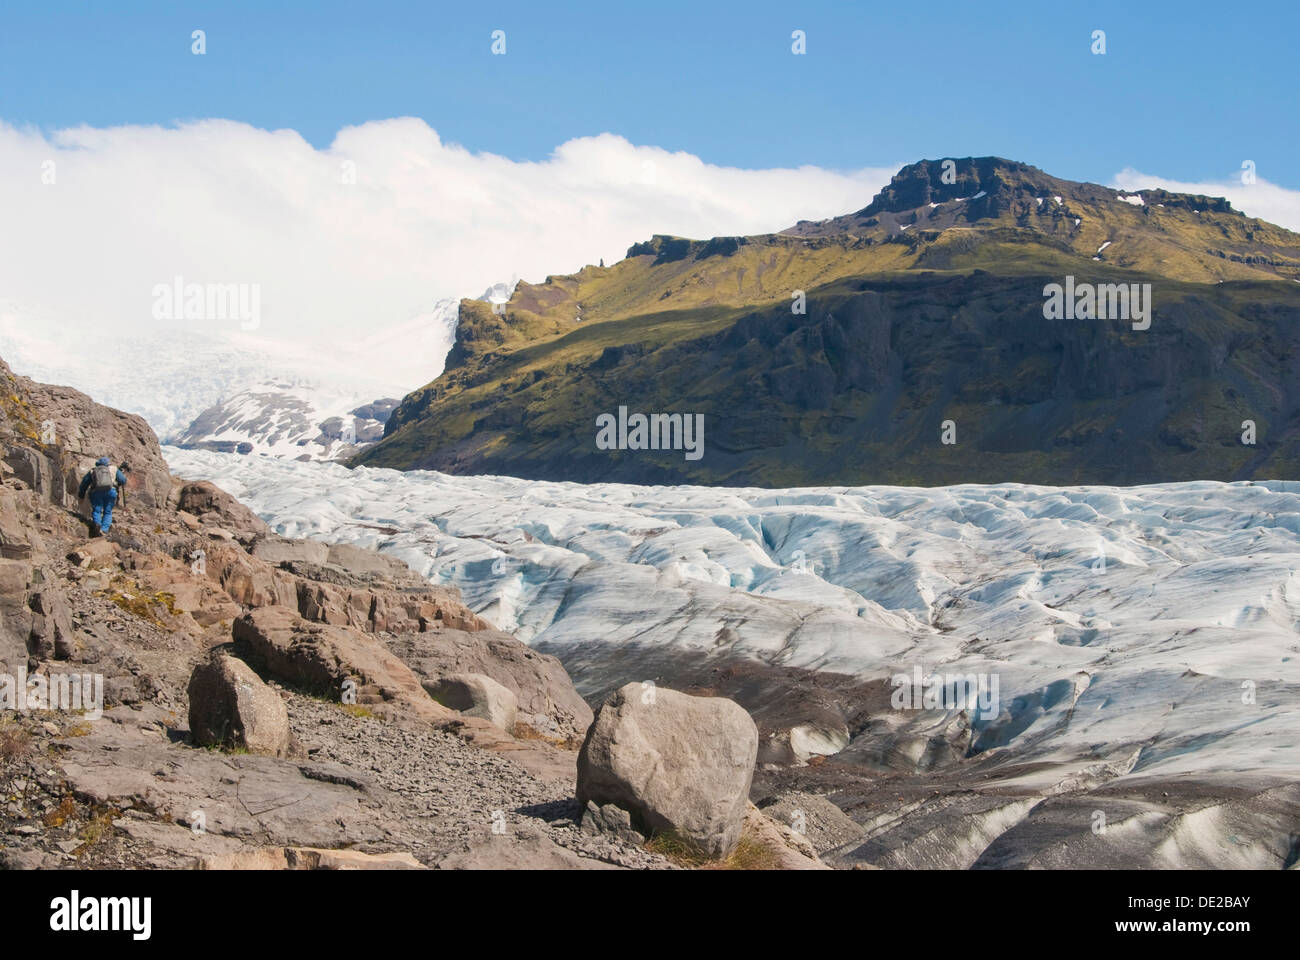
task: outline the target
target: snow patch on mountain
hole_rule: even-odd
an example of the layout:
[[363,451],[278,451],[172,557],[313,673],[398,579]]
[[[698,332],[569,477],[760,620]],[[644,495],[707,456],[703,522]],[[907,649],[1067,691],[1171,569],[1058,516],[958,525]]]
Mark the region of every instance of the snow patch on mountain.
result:
[[202,412],[187,429],[170,441],[178,446],[297,459],[329,460],[343,459],[382,438],[385,421],[399,402],[395,397],[373,401],[351,392],[319,388],[310,384],[272,381],[247,389]]
[[[229,395],[200,413],[186,428],[168,439],[181,447],[308,460],[344,460],[383,437],[384,424],[402,395],[441,373],[455,335],[460,301],[449,299],[438,302],[432,310],[359,343],[341,344],[338,355],[326,362],[326,369],[340,359],[348,363],[350,376],[331,375],[325,388],[317,379],[268,379]],[[411,357],[427,357],[417,381],[408,375],[395,373],[391,381],[383,377],[390,362],[396,358],[409,365]],[[518,280],[491,285],[480,299],[496,304],[508,301]],[[369,379],[358,381],[357,371],[369,373]]]

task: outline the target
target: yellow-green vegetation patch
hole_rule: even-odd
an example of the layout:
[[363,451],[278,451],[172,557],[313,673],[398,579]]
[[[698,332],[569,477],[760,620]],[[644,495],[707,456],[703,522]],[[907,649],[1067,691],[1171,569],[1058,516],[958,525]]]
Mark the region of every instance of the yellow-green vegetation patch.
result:
[[95,810],[78,837],[82,842],[82,846],[76,849],[75,855],[80,858],[92,850],[101,841],[113,835],[116,829],[113,825],[113,821],[120,815],[121,811],[111,808],[102,807]]
[[77,813],[77,806],[73,796],[65,795],[56,807],[46,813],[43,819],[47,828],[60,828],[68,821],[76,817]]
[[645,849],[663,856],[680,866],[697,869],[718,870],[774,870],[780,862],[775,851],[747,831],[743,833],[735,849],[725,858],[719,859],[710,857],[691,841],[672,832],[657,833],[646,842]]
[[128,614],[162,628],[167,628],[167,624],[158,616],[158,609],[173,617],[178,616],[179,612],[176,607],[174,594],[163,591],[151,592],[143,589],[138,582],[119,574],[113,578],[107,589],[95,592],[95,596],[107,599]]

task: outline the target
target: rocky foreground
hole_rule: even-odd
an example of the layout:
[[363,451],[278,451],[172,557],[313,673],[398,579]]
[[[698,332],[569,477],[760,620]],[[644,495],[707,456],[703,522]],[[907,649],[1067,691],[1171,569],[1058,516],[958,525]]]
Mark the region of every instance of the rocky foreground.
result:
[[[12,868],[665,868],[702,866],[822,869],[817,853],[857,836],[861,830],[824,798],[772,795],[763,813],[750,802],[759,736],[751,716],[730,700],[659,689],[632,676],[594,715],[561,666],[473,614],[455,589],[433,586],[393,557],[354,547],[278,537],[251,511],[213,485],[172,477],[151,429],[140,418],[103,407],[71,389],[42,385],[15,375],[0,360],[0,480],[0,865]],[[133,469],[109,536],[91,539],[75,487],[93,458],[106,454]],[[82,701],[58,702],[59,678],[73,678]]]

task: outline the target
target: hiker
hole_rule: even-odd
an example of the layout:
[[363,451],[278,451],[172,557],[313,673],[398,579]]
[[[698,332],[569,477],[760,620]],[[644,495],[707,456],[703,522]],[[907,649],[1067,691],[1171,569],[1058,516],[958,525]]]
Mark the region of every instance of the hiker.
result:
[[83,479],[79,491],[79,498],[86,498],[88,490],[92,510],[91,514],[92,536],[108,533],[111,526],[113,509],[118,497],[118,488],[126,486],[127,478],[123,472],[113,467],[108,457],[101,457]]

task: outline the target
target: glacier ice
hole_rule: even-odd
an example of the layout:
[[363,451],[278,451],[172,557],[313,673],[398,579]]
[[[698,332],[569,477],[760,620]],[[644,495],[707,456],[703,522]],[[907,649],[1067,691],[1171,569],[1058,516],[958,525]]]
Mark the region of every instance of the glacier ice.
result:
[[[883,680],[916,667],[1000,676],[1002,713],[970,730],[972,752],[1015,747],[1025,755],[1117,776],[1300,772],[1300,481],[1192,482],[1133,487],[1049,487],[1009,484],[919,488],[876,486],[778,490],[562,483],[385,470],[171,449],[164,451],[173,470],[186,478],[211,480],[249,504],[280,533],[379,548],[401,557],[434,582],[459,586],[472,609],[524,640],[557,653],[599,647],[692,652]],[[579,688],[599,685],[576,670]]]

